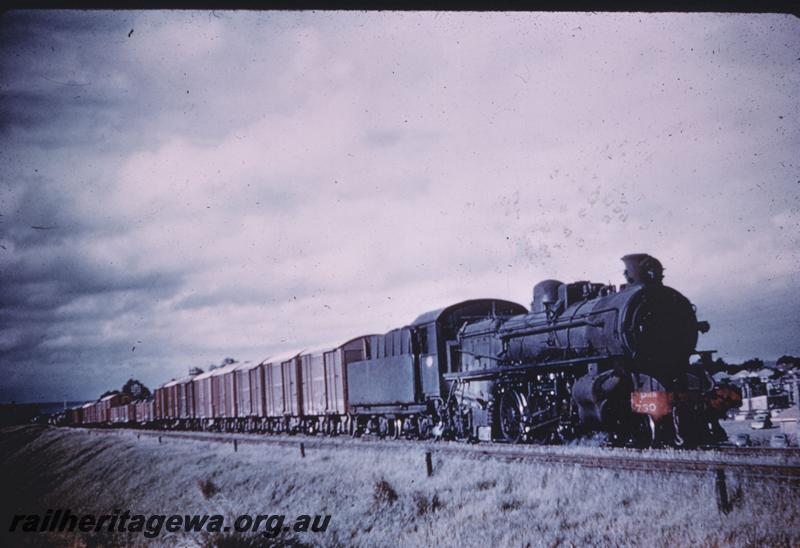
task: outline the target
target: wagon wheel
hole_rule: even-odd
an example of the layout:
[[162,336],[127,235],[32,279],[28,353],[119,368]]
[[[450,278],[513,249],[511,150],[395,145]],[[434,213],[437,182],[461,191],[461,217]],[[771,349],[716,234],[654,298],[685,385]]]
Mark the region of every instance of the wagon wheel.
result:
[[406,439],[411,439],[413,434],[414,425],[413,418],[407,417],[401,421],[400,435]]
[[385,438],[390,432],[390,421],[383,417],[378,418],[378,434],[380,438]]
[[499,412],[499,421],[500,431],[504,441],[511,443],[519,443],[522,439],[524,432],[523,420],[525,411],[525,398],[515,390],[507,390],[502,395],[500,399]]
[[402,431],[402,419],[390,419],[388,422],[388,435],[391,439],[395,440],[399,439]]

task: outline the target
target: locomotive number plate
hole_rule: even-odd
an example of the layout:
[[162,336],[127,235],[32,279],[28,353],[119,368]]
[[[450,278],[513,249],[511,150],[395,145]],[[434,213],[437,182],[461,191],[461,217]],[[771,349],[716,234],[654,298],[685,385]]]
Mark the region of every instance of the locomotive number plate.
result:
[[668,414],[672,411],[672,394],[665,392],[652,391],[654,392],[633,392],[631,395],[631,407],[633,412],[652,416],[656,421]]

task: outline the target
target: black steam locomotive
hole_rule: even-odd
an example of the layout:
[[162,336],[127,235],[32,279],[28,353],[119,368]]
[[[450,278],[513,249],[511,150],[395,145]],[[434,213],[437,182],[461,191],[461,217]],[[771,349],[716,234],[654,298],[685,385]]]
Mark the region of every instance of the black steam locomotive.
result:
[[[419,316],[411,325],[371,338],[369,358],[347,364],[349,427],[354,436],[373,431],[381,435],[439,436],[448,438],[518,442],[562,442],[582,436],[599,433],[615,444],[693,446],[727,439],[718,421],[737,401],[717,389],[705,366],[711,354],[696,352],[697,335],[710,329],[708,323],[697,320],[694,306],[679,292],[662,284],[664,269],[658,260],[644,253],[624,256],[626,284],[619,286],[587,282],[564,283],[550,279],[535,285],[530,312],[516,303],[491,299],[468,301]],[[690,365],[693,353],[702,356],[701,365]]]

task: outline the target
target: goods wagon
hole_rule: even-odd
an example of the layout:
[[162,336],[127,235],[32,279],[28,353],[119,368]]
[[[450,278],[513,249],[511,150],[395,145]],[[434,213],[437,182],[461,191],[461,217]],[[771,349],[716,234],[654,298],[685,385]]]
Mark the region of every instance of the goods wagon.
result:
[[177,405],[177,418],[183,422],[193,419],[195,414],[194,407],[194,389],[193,376],[190,375],[176,381],[174,389],[176,393]]
[[234,370],[236,389],[236,407],[237,431],[255,431],[263,414],[263,370],[258,362],[245,362],[237,365]]
[[162,385],[154,389],[154,420],[160,421],[166,418],[166,393],[163,385]]
[[325,369],[325,352],[329,352],[334,349],[335,345],[324,345],[319,347],[304,351],[299,357],[299,383],[300,393],[297,399],[302,405],[302,409],[297,413],[303,417],[300,429],[313,433],[319,428],[321,419],[327,416],[327,391]]
[[342,344],[329,344],[305,351],[300,356],[300,378],[302,410],[301,428],[308,433],[322,432],[329,434],[344,432],[348,417],[348,392],[346,378],[347,367],[349,363],[366,359],[370,354],[370,342],[374,336],[361,336]]
[[258,367],[263,370],[264,407],[265,429],[269,432],[290,432],[298,429],[300,421],[299,411],[300,395],[297,391],[299,384],[299,357],[300,351],[290,351],[272,357],[262,362]]
[[82,424],[94,424],[97,422],[96,417],[95,402],[88,402],[82,406],[81,409]]
[[128,403],[112,407],[109,410],[109,422],[114,425],[126,425],[135,422],[136,419],[135,404],[131,403]]
[[200,427],[204,429],[213,422],[214,414],[212,399],[212,386],[211,377],[214,371],[210,371],[196,376],[192,379],[195,402],[194,416],[198,421]]
[[75,426],[80,425],[83,421],[83,407],[77,407],[75,408],[71,408],[67,410],[65,420],[67,425]]
[[106,423],[106,424],[111,422],[111,408],[129,403],[131,399],[129,395],[122,393],[118,393],[116,394],[112,394],[101,398],[97,405],[97,422]]
[[237,389],[236,376],[235,372],[238,364],[232,363],[223,367],[213,370],[211,376],[212,398],[215,422],[218,428],[226,431],[235,429],[237,410]]
[[178,429],[190,428],[195,417],[195,385],[194,376],[190,375],[179,379],[174,379],[155,389],[154,394],[156,416],[160,424]]
[[167,421],[173,418],[173,407],[170,400],[169,393],[169,388],[175,381],[174,379],[161,385],[154,389],[155,410],[156,414],[160,421]]
[[135,402],[136,422],[141,425],[150,425],[154,420],[154,400]]

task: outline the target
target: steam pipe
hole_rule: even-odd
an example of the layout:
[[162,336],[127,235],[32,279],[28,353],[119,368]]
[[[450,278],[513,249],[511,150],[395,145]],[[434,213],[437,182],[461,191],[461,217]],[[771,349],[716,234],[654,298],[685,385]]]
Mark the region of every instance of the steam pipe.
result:
[[513,332],[503,333],[499,334],[501,339],[510,339],[524,336],[542,334],[577,327],[582,327],[586,326],[595,327],[602,327],[606,324],[602,320],[600,321],[594,322],[588,319],[582,319],[558,324],[545,326]]

